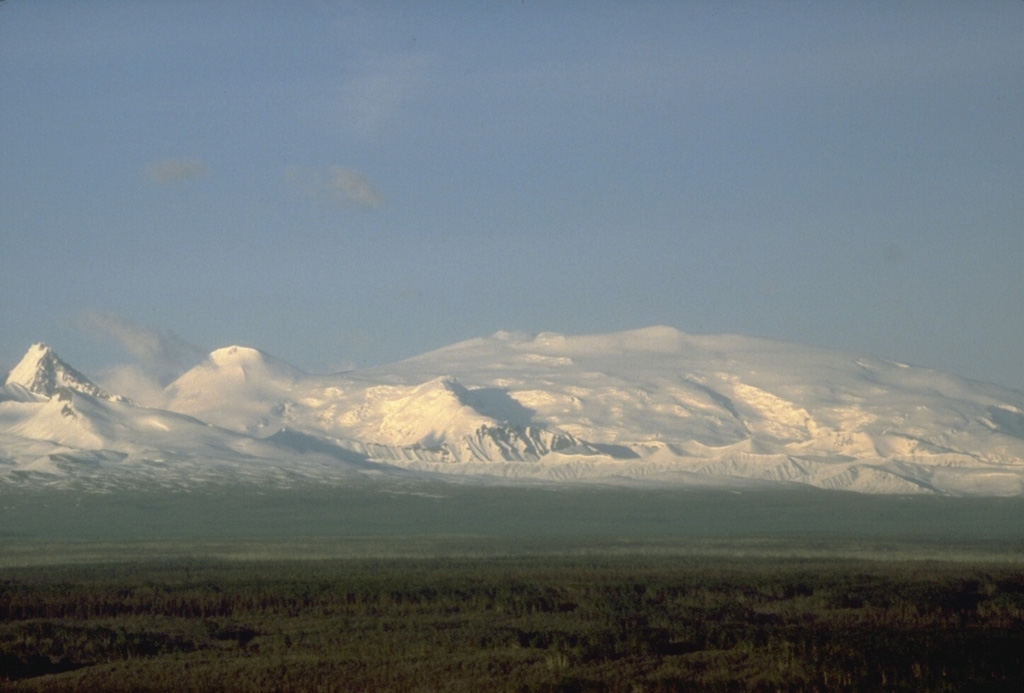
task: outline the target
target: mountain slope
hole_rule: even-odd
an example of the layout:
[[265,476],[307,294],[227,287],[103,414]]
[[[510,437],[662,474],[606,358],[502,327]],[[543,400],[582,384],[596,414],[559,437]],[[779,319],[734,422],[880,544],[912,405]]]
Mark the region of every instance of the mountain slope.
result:
[[[166,388],[167,411],[160,415],[77,388],[72,409],[90,423],[76,428],[66,421],[59,386],[48,401],[0,401],[0,458],[17,467],[27,441],[45,441],[82,450],[136,454],[132,445],[152,451],[166,447],[194,461],[206,456],[230,470],[243,452],[284,469],[317,456],[320,471],[335,468],[385,474],[414,473],[483,480],[591,481],[659,485],[798,484],[871,493],[929,493],[983,495],[1024,495],[1024,394],[924,369],[844,352],[733,335],[693,336],[665,326],[612,334],[575,336],[501,333],[456,344],[396,364],[331,376],[308,375],[255,349],[232,347],[219,350]],[[160,440],[142,421],[163,421],[175,434]],[[28,368],[19,371],[12,387],[26,387]]]
[[104,490],[154,484],[171,487],[192,487],[210,482],[241,483],[341,482],[377,468],[360,456],[327,444],[313,449],[285,436],[262,440],[209,425],[183,414],[137,406],[127,401],[110,401],[65,388],[47,401],[21,407],[21,416],[0,435],[0,480],[30,482],[51,487],[71,487]]
[[240,346],[232,346],[214,351],[201,363],[180,376],[166,388],[169,409],[196,417],[228,428],[257,434],[270,426],[272,433],[278,420],[273,411],[274,406],[291,398],[297,384],[305,378],[306,374],[259,350]]

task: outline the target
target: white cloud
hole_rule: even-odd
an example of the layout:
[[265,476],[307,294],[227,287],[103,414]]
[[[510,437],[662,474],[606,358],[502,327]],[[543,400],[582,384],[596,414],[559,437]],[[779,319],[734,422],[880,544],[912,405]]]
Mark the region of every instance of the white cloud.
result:
[[99,379],[104,386],[113,392],[127,396],[144,404],[157,405],[162,400],[162,388],[183,372],[203,359],[206,355],[205,351],[169,331],[156,331],[116,316],[94,311],[85,311],[79,321],[81,326],[96,336],[116,342],[135,362],[109,367]]
[[367,209],[375,209],[383,205],[384,199],[363,174],[353,169],[337,166],[333,166],[323,169],[293,166],[285,170],[285,179],[292,188],[311,199]]
[[95,379],[100,386],[108,392],[123,396],[141,405],[159,408],[165,405],[168,398],[164,390],[164,384],[157,378],[137,364],[122,364],[106,368],[99,372]]
[[180,159],[166,159],[152,162],[147,165],[145,170],[148,178],[154,185],[163,186],[173,185],[207,176],[210,172],[208,165],[200,159],[188,158]]

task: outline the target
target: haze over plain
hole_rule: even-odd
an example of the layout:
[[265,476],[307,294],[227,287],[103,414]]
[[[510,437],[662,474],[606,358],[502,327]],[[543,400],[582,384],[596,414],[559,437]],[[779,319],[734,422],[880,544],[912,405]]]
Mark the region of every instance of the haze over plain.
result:
[[0,324],[0,372],[13,367],[30,344],[43,340],[110,389],[132,395],[166,383],[216,348],[233,344],[259,347],[313,373],[383,364],[499,330],[592,334],[663,324],[694,334],[741,333],[857,351],[1024,390],[1019,351],[1024,332],[1020,113],[1024,111],[1024,6],[1019,2],[822,6],[812,3],[602,3],[556,7],[538,3],[485,3],[471,8],[359,3],[87,4],[0,2]]

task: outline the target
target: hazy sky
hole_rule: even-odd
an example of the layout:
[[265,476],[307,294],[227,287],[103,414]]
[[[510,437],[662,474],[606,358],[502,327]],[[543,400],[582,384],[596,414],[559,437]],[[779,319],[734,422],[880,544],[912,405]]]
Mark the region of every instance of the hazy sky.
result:
[[1024,389],[1024,2],[496,2],[492,3],[72,2],[5,0],[0,7],[0,365],[5,373],[34,341],[46,341],[87,374],[127,360],[167,377],[205,351],[232,344],[256,346],[311,372],[390,362],[497,329],[591,333],[665,324],[696,334],[734,332],[855,350]]

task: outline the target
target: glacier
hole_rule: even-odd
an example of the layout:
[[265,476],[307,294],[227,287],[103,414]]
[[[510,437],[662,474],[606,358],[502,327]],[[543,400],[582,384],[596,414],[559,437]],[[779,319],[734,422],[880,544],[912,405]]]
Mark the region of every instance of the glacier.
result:
[[0,487],[74,488],[99,492],[140,487],[192,488],[208,484],[345,485],[367,479],[444,480],[475,484],[596,484],[631,487],[754,489],[800,487],[877,494],[923,494],[961,496],[1024,496],[1024,393],[923,368],[847,352],[737,335],[693,336],[668,326],[597,335],[499,333],[458,343],[397,363],[330,375],[308,374],[257,349],[237,345],[217,350],[165,387],[159,402],[139,403],[105,391],[40,343],[32,346],[0,388]]

